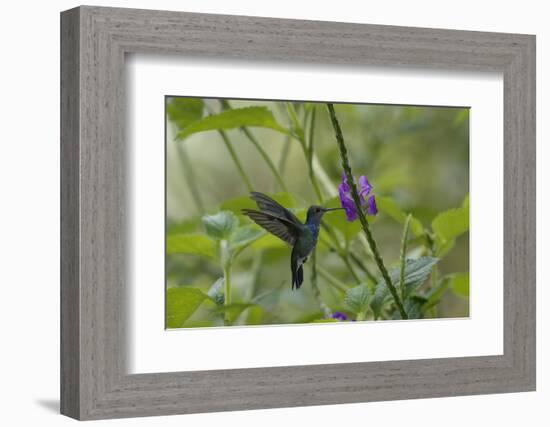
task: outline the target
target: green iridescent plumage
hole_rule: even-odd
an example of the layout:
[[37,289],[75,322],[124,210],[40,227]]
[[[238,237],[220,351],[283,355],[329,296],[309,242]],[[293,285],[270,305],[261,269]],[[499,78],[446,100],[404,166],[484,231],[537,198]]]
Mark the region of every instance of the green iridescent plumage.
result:
[[317,243],[320,227],[322,217],[325,212],[342,209],[343,208],[334,208],[330,209],[314,205],[308,209],[307,216],[305,224],[300,221],[293,213],[265,194],[257,192],[252,192],[251,197],[256,203],[259,210],[249,209],[243,209],[243,213],[263,228],[287,243],[292,246],[291,259],[292,289],[299,289],[303,282],[303,265],[314,249]]

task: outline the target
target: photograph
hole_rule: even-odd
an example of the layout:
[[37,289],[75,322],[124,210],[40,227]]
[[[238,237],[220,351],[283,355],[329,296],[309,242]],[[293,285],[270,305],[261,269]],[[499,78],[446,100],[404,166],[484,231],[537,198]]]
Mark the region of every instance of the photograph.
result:
[[[540,12],[498,4],[484,7],[476,2],[449,12],[402,2],[404,7],[379,3],[332,4],[330,10],[294,2],[269,6],[203,5],[191,5],[91,6],[65,5],[56,20],[44,1],[22,22],[40,31],[22,32],[9,27],[19,16],[5,21],[17,40],[29,39],[28,46],[16,47],[18,62],[8,90],[12,129],[4,146],[23,151],[7,156],[6,189],[16,196],[3,211],[14,217],[5,231],[13,234],[7,284],[6,324],[23,323],[5,330],[15,338],[7,391],[28,391],[6,416],[29,425],[53,425],[74,420],[109,420],[131,426],[150,416],[167,425],[200,418],[207,425],[267,425],[275,425],[372,423],[435,426],[443,420],[462,426],[486,412],[501,426],[518,425],[526,413],[544,416],[549,393],[541,392],[540,359],[541,290],[537,252],[541,239],[537,181],[537,141],[541,75],[550,75],[540,43],[550,40],[550,28]],[[38,282],[29,307],[19,301],[31,258],[34,270],[53,274]],[[31,239],[22,234],[38,215],[51,238]],[[30,117],[29,99],[60,104]],[[38,63],[60,87],[20,72],[35,69]],[[21,331],[35,328],[38,319],[47,326],[31,340],[22,339]],[[41,138],[20,139],[35,118]],[[37,346],[46,350],[38,363],[25,363]],[[55,195],[41,188],[50,178]]]
[[313,324],[455,318],[470,317],[469,266],[470,108],[459,106],[398,105],[310,101],[191,97],[171,94],[165,97],[165,328],[169,329],[271,325]]

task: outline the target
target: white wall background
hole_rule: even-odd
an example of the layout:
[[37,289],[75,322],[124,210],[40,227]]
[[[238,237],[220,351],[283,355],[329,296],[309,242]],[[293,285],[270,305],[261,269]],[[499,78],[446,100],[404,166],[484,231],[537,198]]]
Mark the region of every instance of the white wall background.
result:
[[[0,320],[1,329],[0,422],[5,426],[38,425],[43,427],[68,425],[75,422],[58,414],[59,336],[59,11],[79,5],[74,0],[5,2],[2,6],[0,88]],[[108,421],[108,425],[125,426],[196,426],[250,426],[311,425],[322,426],[349,425],[465,426],[486,423],[505,427],[522,425],[545,426],[550,424],[550,372],[547,361],[550,345],[548,304],[550,293],[545,287],[550,275],[542,267],[550,255],[548,227],[544,220],[550,214],[546,182],[550,178],[548,145],[543,144],[550,137],[550,126],[543,121],[550,116],[550,96],[548,84],[550,72],[550,29],[544,1],[530,0],[518,2],[461,0],[452,2],[416,0],[365,2],[354,0],[324,1],[190,0],[124,1],[94,1],[98,5],[309,19],[477,30],[529,33],[537,35],[538,113],[538,316],[538,392],[528,393],[358,404]]]

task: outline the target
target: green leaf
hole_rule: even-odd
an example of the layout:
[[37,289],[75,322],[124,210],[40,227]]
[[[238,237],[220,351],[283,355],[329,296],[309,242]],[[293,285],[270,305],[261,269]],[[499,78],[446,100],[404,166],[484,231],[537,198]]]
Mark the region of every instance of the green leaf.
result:
[[254,242],[252,243],[251,247],[256,250],[271,249],[288,249],[289,245],[277,237],[271,234],[267,233]]
[[461,208],[452,209],[441,213],[436,216],[432,222],[432,228],[436,236],[436,242],[438,246],[438,253],[447,245],[455,239],[464,233],[469,230],[469,209],[466,207],[459,207]]
[[239,252],[266,234],[264,231],[255,226],[250,225],[246,225],[236,229],[230,237],[229,241],[229,245],[230,249],[234,253]]
[[263,324],[263,319],[265,314],[265,310],[260,306],[259,305],[255,305],[248,308],[248,312],[246,316],[246,325],[259,325]]
[[368,286],[363,284],[352,288],[347,291],[344,300],[344,302],[349,309],[356,314],[364,313],[368,308],[373,295]]
[[464,199],[462,204],[462,208],[469,210],[469,206],[470,198],[469,200],[469,195],[470,194],[466,195]]
[[[407,299],[404,304],[404,308],[407,313],[409,319],[421,319],[423,316],[422,308],[425,303],[425,298],[418,296],[413,296]],[[400,313],[396,311],[396,313],[394,313],[395,319],[401,319]]]
[[441,242],[436,240],[437,245],[436,252],[439,257],[443,257],[444,256],[454,248],[456,240],[452,239],[453,240],[449,240],[444,243]]
[[242,108],[225,110],[220,113],[215,115],[211,115],[190,124],[177,134],[177,139],[183,139],[195,133],[213,130],[227,130],[245,126],[269,128],[284,133],[288,133],[287,129],[277,123],[271,111],[266,107],[255,106]]
[[188,234],[196,232],[200,229],[200,219],[196,218],[192,218],[194,219],[189,219],[177,222],[173,221],[167,221],[166,228],[166,235],[179,234]]
[[254,304],[246,303],[236,303],[232,304],[223,306],[219,306],[212,311],[222,314],[226,314],[225,315],[228,320],[229,324],[234,324],[234,323],[245,309],[250,308],[255,306]]
[[[406,259],[404,283],[408,291],[415,290],[418,286],[422,284],[430,274],[433,267],[439,260],[438,258],[430,257],[421,257],[415,260]],[[399,267],[390,271],[390,277],[394,283],[399,281]]]
[[193,98],[186,98],[179,97],[175,98],[170,98],[166,106],[166,111],[170,121],[176,124],[180,130],[192,123],[201,119],[203,114],[204,104],[203,99]]
[[458,109],[455,118],[452,124],[454,128],[458,127],[463,124],[463,123],[469,119],[469,112],[470,112],[469,108],[465,108],[461,109]]
[[[408,213],[403,212],[399,206],[394,199],[389,197],[377,196],[376,199],[376,203],[379,210],[387,215],[393,219],[397,222],[403,225],[405,222]],[[424,235],[424,228],[421,222],[413,216],[411,219],[410,228],[413,234],[417,237]]]
[[320,319],[315,319],[310,322],[306,322],[309,323],[328,323],[339,322],[339,320],[332,318],[318,318]]
[[384,281],[383,283],[378,283],[376,287],[375,292],[370,304],[374,314],[375,320],[380,316],[382,309],[387,302],[391,299],[391,294]]
[[166,290],[166,328],[182,328],[185,322],[199,307],[207,297],[200,289],[188,287],[173,287]]
[[[404,281],[406,293],[405,294],[406,298],[412,294],[426,279],[430,275],[432,267],[440,260],[438,258],[428,257],[422,257],[415,260],[407,259],[405,267]],[[370,303],[376,318],[379,316],[383,306],[392,299],[391,294],[384,280],[381,280],[376,286],[375,294]],[[400,276],[400,268],[396,267],[389,272],[391,281],[394,286],[398,285]],[[399,294],[399,289],[397,289]]]
[[425,303],[422,305],[421,309],[422,313],[427,311],[439,303],[441,299],[449,287],[449,280],[448,276],[442,279],[435,287],[430,289],[424,296],[426,299]]
[[469,297],[469,273],[465,272],[461,273],[456,273],[449,275],[450,279],[449,285],[453,292],[458,295],[467,298]]
[[216,250],[214,241],[204,234],[173,234],[166,237],[166,248],[167,254],[176,254],[176,253],[205,256],[211,258],[216,258]]
[[202,220],[208,235],[212,238],[219,240],[224,239],[228,239],[235,229],[238,227],[239,223],[238,219],[232,212],[226,211],[222,211],[212,215],[207,215],[202,217]]

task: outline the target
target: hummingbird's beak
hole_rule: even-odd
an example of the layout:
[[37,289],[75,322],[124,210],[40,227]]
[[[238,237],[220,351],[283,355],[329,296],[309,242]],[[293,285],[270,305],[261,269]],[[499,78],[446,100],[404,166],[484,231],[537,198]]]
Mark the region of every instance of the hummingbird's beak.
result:
[[342,207],[338,208],[324,208],[324,212],[336,211],[337,210],[344,210],[344,208],[340,208]]

